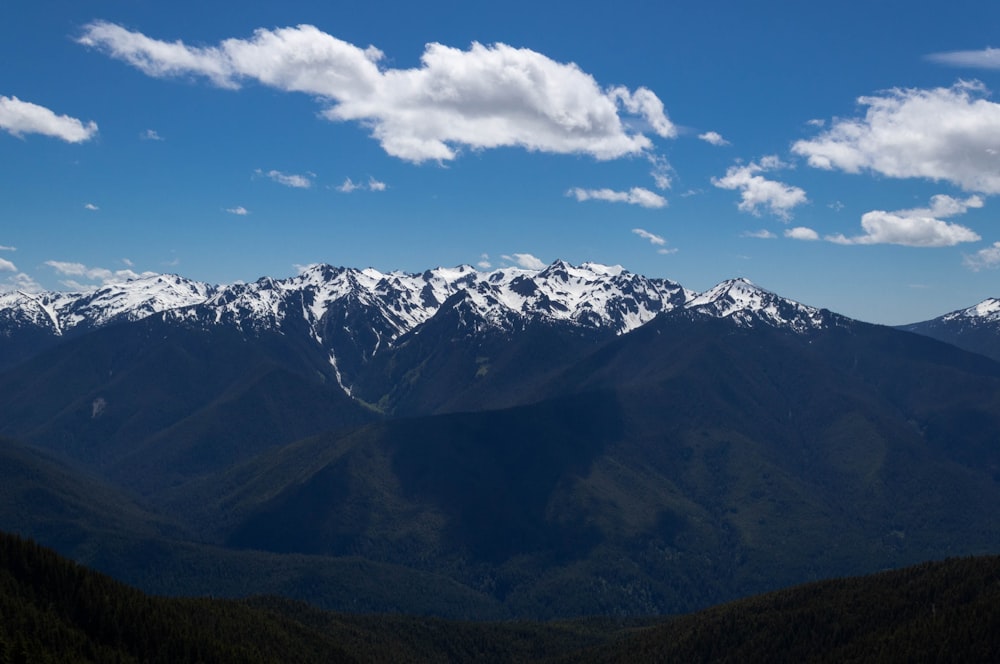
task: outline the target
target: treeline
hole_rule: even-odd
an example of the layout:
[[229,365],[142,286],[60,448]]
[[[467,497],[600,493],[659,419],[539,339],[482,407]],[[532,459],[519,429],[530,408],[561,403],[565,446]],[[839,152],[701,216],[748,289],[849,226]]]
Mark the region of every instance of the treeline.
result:
[[820,582],[742,600],[683,617],[624,622],[607,619],[586,619],[556,623],[508,622],[465,622],[397,615],[349,615],[322,611],[299,602],[274,597],[241,600],[155,598],[72,562],[28,540],[0,533],[0,664],[36,662],[173,662],[421,662],[425,661],[528,662],[846,662],[1000,662],[1000,556],[954,559],[871,576]]

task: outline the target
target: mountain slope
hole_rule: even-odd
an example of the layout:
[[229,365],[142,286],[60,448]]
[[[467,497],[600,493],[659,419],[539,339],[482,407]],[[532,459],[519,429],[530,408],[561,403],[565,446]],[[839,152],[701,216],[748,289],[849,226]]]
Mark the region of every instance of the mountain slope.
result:
[[253,338],[229,327],[204,331],[151,317],[133,323],[109,326],[68,341],[0,375],[0,408],[5,414],[0,433],[30,442],[82,463],[127,486],[148,494],[188,478],[219,470],[270,447],[321,431],[349,427],[373,420],[373,414],[343,393],[332,378],[317,371],[323,356],[298,336],[266,332]]
[[955,311],[927,321],[901,326],[902,329],[934,338],[970,351],[982,354],[1000,362],[1000,299],[990,298],[971,307]]
[[806,332],[677,310],[607,344],[546,384],[547,400],[506,410],[405,419],[376,424],[345,436],[320,436],[257,459],[225,484],[238,487],[216,504],[231,545],[278,551],[357,555],[446,574],[503,602],[515,616],[552,617],[585,613],[644,614],[686,611],[726,599],[822,577],[860,573],[938,557],[1000,550],[994,515],[999,508],[1000,366],[939,342],[895,330],[846,321]]

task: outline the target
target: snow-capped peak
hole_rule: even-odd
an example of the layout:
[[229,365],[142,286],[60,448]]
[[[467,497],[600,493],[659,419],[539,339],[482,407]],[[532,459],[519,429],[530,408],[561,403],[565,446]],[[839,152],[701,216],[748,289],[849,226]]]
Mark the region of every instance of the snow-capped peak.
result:
[[989,298],[973,306],[944,315],[941,320],[948,321],[955,321],[966,319],[970,322],[976,323],[995,322],[1000,321],[1000,299],[994,298]]
[[786,328],[799,332],[823,327],[826,322],[822,311],[779,296],[754,284],[749,279],[737,278],[724,281],[712,288],[692,298],[685,306],[689,309],[720,318],[730,318],[742,326],[751,327],[761,323],[776,327]]

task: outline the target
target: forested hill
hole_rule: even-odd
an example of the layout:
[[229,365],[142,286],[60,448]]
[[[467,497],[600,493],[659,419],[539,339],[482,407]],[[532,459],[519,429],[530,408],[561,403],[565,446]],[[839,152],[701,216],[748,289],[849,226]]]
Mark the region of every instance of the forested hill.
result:
[[303,604],[275,598],[244,600],[154,598],[63,558],[49,550],[15,536],[0,533],[0,662],[175,662],[532,661],[545,662],[744,661],[1000,662],[1000,556],[954,559],[871,576],[820,582],[743,600],[679,618],[627,624],[604,619],[548,623],[473,623],[400,616],[353,616],[323,612]]

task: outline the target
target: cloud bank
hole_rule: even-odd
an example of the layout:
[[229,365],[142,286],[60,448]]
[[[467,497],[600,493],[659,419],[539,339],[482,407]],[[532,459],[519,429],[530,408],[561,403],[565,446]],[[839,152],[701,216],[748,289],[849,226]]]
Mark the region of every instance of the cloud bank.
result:
[[98,131],[97,124],[92,121],[84,123],[78,119],[65,115],[58,115],[46,107],[23,101],[15,97],[0,96],[0,129],[18,137],[31,133],[44,135],[57,138],[70,143],[78,143],[90,140]]
[[356,121],[371,129],[371,134],[388,154],[412,162],[455,160],[462,148],[483,149],[507,146],[560,154],[588,154],[602,161],[647,152],[653,146],[649,137],[631,127],[637,118],[650,132],[667,139],[678,132],[667,116],[662,101],[648,88],[600,87],[594,78],[572,63],[560,63],[530,49],[474,43],[466,51],[435,43],[426,45],[419,68],[395,69],[383,66],[384,54],[372,45],[363,49],[307,25],[271,30],[260,28],[248,39],[226,39],[216,46],[200,47],[158,40],[109,22],[99,21],[86,25],[77,41],[130,64],[152,77],[202,77],[220,88],[237,89],[247,80],[288,92],[300,92],[315,96],[327,106],[321,114],[331,121]]

